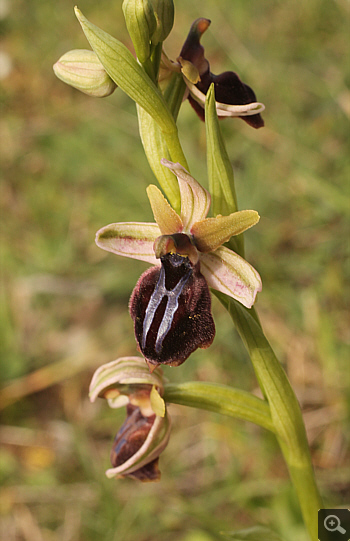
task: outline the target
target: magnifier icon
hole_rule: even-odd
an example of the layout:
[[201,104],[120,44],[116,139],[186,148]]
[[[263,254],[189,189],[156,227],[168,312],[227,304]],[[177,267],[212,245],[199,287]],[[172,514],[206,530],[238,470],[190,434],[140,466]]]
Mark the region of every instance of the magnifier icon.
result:
[[324,522],[324,526],[327,530],[331,532],[338,531],[342,534],[346,534],[346,531],[341,525],[340,519],[335,515],[329,515],[325,518]]

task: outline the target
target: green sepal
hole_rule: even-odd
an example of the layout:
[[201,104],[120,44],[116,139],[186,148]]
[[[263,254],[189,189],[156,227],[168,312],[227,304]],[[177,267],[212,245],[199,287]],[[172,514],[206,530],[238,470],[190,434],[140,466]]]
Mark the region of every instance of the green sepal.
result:
[[161,417],[164,417],[166,412],[165,402],[159,393],[156,387],[157,386],[153,386],[150,395],[150,400],[152,409],[155,414]]
[[162,94],[135,59],[129,50],[120,42],[87,20],[77,7],[75,13],[92,48],[95,52],[109,75],[121,89],[150,115],[158,125],[164,133],[170,133],[176,131],[176,125]]
[[[214,84],[212,83],[206,95],[205,111],[207,150],[207,164],[209,187],[212,199],[212,211],[214,216],[219,214],[228,215],[238,210],[234,182],[234,178],[232,166],[229,159],[222,135],[216,110]],[[244,240],[242,234],[230,240],[229,246],[240,255],[244,257]]]

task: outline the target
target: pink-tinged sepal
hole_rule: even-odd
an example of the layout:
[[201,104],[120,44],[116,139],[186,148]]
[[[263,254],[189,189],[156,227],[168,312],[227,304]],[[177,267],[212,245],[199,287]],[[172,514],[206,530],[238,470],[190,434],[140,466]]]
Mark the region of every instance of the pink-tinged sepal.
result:
[[201,271],[205,277],[209,286],[230,296],[235,299],[248,308],[252,307],[255,301],[257,293],[262,290],[262,283],[259,273],[246,261],[236,253],[223,246],[214,251],[214,252],[203,254],[201,258]]
[[199,347],[206,348],[212,343],[215,335],[215,327],[211,312],[211,301],[209,289],[205,279],[199,269],[199,263],[193,265],[188,257],[184,257],[175,253],[170,253],[161,257],[161,268],[151,268],[142,275],[137,284],[131,297],[129,307],[131,316],[134,322],[136,339],[140,350],[148,362],[153,365],[166,364],[172,366],[177,366],[183,363],[193,351]]
[[144,359],[139,357],[123,357],[99,367],[93,376],[90,386],[90,399],[93,403],[98,397],[106,398],[110,407],[117,408],[126,405],[127,417],[115,438],[111,454],[112,467],[105,472],[108,478],[129,476],[142,481],[157,481],[160,477],[158,466],[158,457],[165,448],[169,439],[171,424],[164,401],[161,396],[163,392],[163,378],[161,369],[155,367],[151,375]]
[[157,224],[153,223],[127,222],[109,224],[102,228],[97,232],[95,241],[98,247],[115,254],[147,262],[155,265],[159,264],[155,256],[153,249],[153,244],[156,239],[161,233]]

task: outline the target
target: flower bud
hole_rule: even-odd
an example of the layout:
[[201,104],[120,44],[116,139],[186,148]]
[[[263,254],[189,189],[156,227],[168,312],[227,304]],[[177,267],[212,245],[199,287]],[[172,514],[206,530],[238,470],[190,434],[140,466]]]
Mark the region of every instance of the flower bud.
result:
[[162,42],[166,39],[170,32],[173,26],[174,20],[174,7],[173,0],[149,0],[152,6],[153,10],[156,20],[156,29],[151,38],[152,43],[156,45],[160,42]]
[[151,38],[157,28],[157,21],[150,0],[124,0],[122,7],[128,31],[133,43],[137,57],[143,64],[150,56],[150,46]]
[[106,97],[113,93],[117,85],[114,82],[109,76],[103,67],[95,52],[89,50],[79,49],[67,52],[54,64],[53,68],[56,76],[64,82],[90,96],[97,97]]

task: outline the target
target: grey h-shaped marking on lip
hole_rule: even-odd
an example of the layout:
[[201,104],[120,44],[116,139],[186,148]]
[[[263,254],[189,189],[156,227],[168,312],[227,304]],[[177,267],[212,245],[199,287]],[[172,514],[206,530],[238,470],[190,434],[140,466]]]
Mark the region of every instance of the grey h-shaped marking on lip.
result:
[[159,354],[161,350],[163,341],[165,337],[170,330],[174,315],[178,307],[178,299],[183,289],[191,274],[191,269],[189,269],[172,290],[168,290],[165,285],[165,271],[163,265],[160,270],[159,278],[155,288],[151,296],[146,310],[143,324],[142,345],[142,349],[145,348],[147,336],[153,321],[157,309],[164,297],[167,297],[167,305],[161,322],[158,329],[156,342],[155,345],[155,351]]

